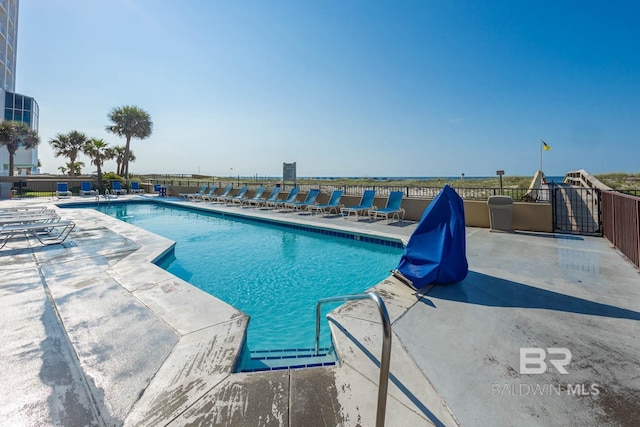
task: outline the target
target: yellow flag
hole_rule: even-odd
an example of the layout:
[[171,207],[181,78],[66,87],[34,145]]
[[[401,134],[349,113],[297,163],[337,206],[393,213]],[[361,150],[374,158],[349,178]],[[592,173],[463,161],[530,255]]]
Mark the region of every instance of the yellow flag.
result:
[[548,151],[552,149],[551,148],[546,142],[542,141],[543,145],[543,149],[544,151]]

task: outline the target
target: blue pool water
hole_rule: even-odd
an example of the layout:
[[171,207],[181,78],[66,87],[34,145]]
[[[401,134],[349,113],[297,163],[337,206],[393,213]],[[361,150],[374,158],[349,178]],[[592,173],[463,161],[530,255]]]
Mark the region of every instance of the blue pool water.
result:
[[[251,351],[313,347],[315,334],[315,308],[317,300],[332,296],[363,292],[388,277],[389,271],[397,266],[403,249],[329,236],[272,225],[259,224],[248,220],[223,218],[217,215],[152,203],[99,205],[96,209],[127,222],[176,241],[174,255],[161,261],[161,266],[170,272],[250,315],[246,344]],[[328,327],[325,320],[322,327],[321,346],[330,347]],[[323,316],[338,304],[326,304]]]

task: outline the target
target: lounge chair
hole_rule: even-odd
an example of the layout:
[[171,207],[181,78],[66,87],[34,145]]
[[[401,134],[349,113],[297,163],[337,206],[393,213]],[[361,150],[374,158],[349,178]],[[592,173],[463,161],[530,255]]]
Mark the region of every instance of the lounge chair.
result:
[[11,225],[38,223],[44,223],[57,221],[61,220],[56,211],[52,210],[46,210],[44,211],[22,212],[11,214],[4,214],[0,215],[0,226]]
[[82,183],[81,181],[81,187],[79,193],[79,195],[83,197],[90,196],[95,196],[97,191],[91,188],[91,183],[87,181],[83,181]]
[[215,192],[219,187],[216,185],[212,185],[209,189],[208,191],[201,195],[189,195],[189,200],[198,202],[199,201],[205,201],[209,199],[211,197],[215,197]]
[[294,213],[296,211],[300,211],[304,209],[308,206],[315,204],[315,202],[320,191],[317,189],[310,189],[308,194],[304,201],[296,201],[283,204],[285,208],[292,209]]
[[279,209],[279,208],[284,206],[285,203],[290,203],[295,202],[299,193],[299,188],[297,187],[293,187],[290,191],[286,199],[282,200],[277,199],[273,201],[271,201],[265,204],[266,207],[270,209],[272,208],[275,209]]
[[233,188],[232,184],[228,184],[220,195],[215,195],[205,198],[204,196],[203,199],[205,201],[209,201],[213,203],[222,203],[229,195]]
[[345,219],[349,217],[353,212],[356,216],[356,220],[358,219],[359,215],[363,215],[372,209],[377,209],[373,204],[375,196],[376,190],[365,190],[363,194],[359,205],[355,206],[346,206],[341,208],[340,211],[342,215]]
[[125,195],[127,194],[127,190],[123,189],[121,185],[120,181],[114,180],[115,181],[111,181],[111,194],[121,195],[121,194]]
[[64,241],[75,226],[75,223],[68,221],[58,221],[32,223],[4,225],[0,227],[0,236],[2,236],[2,241],[0,244],[0,248],[3,248],[9,240],[15,235],[22,234],[26,237],[36,237],[41,244],[46,245],[61,243]]
[[232,196],[228,196],[222,201],[226,204],[230,203],[234,203],[244,198],[248,190],[248,186],[243,186],[236,195]]
[[255,207],[265,206],[267,203],[276,201],[278,198],[281,188],[280,186],[275,186],[277,187],[273,187],[272,191],[268,197],[262,197],[257,199],[253,198],[254,199],[249,200],[248,204],[251,206],[257,206]]
[[204,194],[208,187],[208,184],[203,184],[200,189],[197,193],[179,193],[179,197],[186,199],[189,199],[191,195],[192,196],[201,196]]
[[139,186],[139,182],[135,181],[131,181],[130,186],[129,193],[132,194],[144,194],[144,189],[140,188]]
[[317,204],[308,206],[307,208],[312,214],[319,213],[326,215],[333,211],[337,214],[342,206],[340,202],[341,198],[343,194],[343,190],[333,190],[329,200],[326,204]]
[[399,221],[404,219],[405,209],[401,207],[403,196],[403,191],[393,191],[389,194],[385,208],[377,209],[370,209],[368,213],[371,220],[384,217],[389,224],[391,218],[391,219],[395,218]]
[[57,182],[56,196],[59,198],[68,198],[72,196],[72,192],[68,189],[68,183],[64,182],[59,182],[58,184]]
[[233,199],[233,202],[241,205],[245,205],[245,204],[249,205],[251,200],[259,200],[262,196],[265,190],[264,187],[260,186],[255,192],[253,196],[251,197],[244,197],[240,199]]

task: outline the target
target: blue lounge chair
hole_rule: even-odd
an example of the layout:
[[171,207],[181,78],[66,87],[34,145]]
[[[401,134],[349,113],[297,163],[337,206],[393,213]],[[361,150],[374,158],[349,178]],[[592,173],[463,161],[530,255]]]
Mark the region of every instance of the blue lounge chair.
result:
[[385,208],[377,209],[373,209],[369,210],[369,215],[370,219],[382,218],[386,218],[388,224],[391,216],[391,219],[395,218],[399,221],[404,219],[405,209],[401,207],[403,196],[403,191],[392,191],[389,195]]
[[112,185],[111,193],[114,194],[118,195],[123,194],[127,194],[127,192],[126,190],[122,188],[120,181],[114,180],[115,181],[111,181],[111,187]]
[[222,201],[226,204],[230,203],[234,203],[244,198],[248,190],[248,186],[243,186],[235,196],[228,196]]
[[215,192],[219,187],[216,185],[212,185],[209,189],[208,191],[201,195],[197,195],[189,196],[189,200],[196,201],[196,202],[203,201],[210,201],[212,197],[213,198],[216,197]]
[[265,204],[266,207],[270,209],[272,208],[275,209],[279,209],[279,208],[284,206],[285,203],[290,203],[295,202],[299,193],[299,187],[295,187],[290,190],[290,191],[286,199],[282,200],[276,199],[278,200],[271,201]]
[[272,189],[272,190],[269,196],[265,198],[263,197],[256,199],[255,198],[249,201],[248,205],[258,207],[263,206],[270,202],[276,201],[278,197],[281,190],[281,186],[277,186]]
[[212,197],[203,198],[203,200],[212,202],[213,203],[222,203],[229,195],[233,188],[232,184],[228,184],[220,195],[215,195]]
[[355,206],[346,206],[341,208],[340,211],[342,215],[345,219],[349,217],[353,212],[356,216],[356,220],[358,219],[359,215],[363,215],[371,209],[375,209],[376,208],[373,204],[375,196],[376,190],[365,190],[363,194],[359,205]]
[[323,215],[327,215],[333,211],[337,214],[342,206],[340,202],[341,198],[343,194],[343,190],[334,190],[331,195],[329,201],[325,204],[317,204],[308,206],[307,208],[312,214],[317,213],[322,213]]
[[293,202],[285,203],[284,206],[285,208],[292,209],[294,212],[304,210],[308,206],[315,204],[315,201],[320,191],[317,189],[310,189],[308,194],[304,201]]
[[58,184],[57,182],[56,196],[59,198],[68,198],[72,196],[72,192],[68,189],[68,183],[64,182],[59,182]]
[[186,199],[189,199],[191,195],[192,196],[201,196],[204,194],[208,187],[208,184],[203,184],[200,189],[197,193],[179,193],[179,197]]
[[95,196],[96,194],[96,190],[91,189],[91,183],[87,181],[83,181],[82,183],[81,181],[81,187],[79,193],[79,195],[83,197],[90,196]]
[[262,196],[265,190],[264,187],[260,186],[255,192],[253,196],[251,197],[243,197],[240,199],[233,199],[233,202],[242,205],[249,205],[251,200],[259,200]]
[[143,194],[145,190],[139,187],[139,182],[135,181],[132,181],[130,184],[129,194]]

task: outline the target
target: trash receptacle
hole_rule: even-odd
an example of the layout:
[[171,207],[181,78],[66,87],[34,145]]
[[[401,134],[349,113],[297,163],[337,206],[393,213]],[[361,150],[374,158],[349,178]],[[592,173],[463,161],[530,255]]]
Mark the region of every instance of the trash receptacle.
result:
[[6,200],[11,198],[11,195],[12,183],[8,182],[0,182],[0,200]]
[[488,205],[490,221],[490,231],[512,231],[513,204],[513,200],[510,196],[497,195],[493,196],[490,196],[488,200]]

